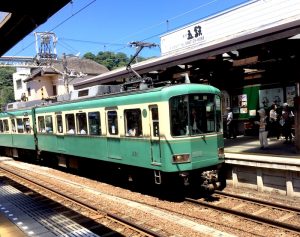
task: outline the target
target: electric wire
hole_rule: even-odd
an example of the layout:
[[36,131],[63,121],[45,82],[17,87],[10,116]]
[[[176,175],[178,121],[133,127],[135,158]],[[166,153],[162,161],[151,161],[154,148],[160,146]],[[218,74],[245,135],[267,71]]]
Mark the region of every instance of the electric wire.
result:
[[[167,26],[170,22],[176,19],[184,16],[200,9],[208,6],[219,1],[220,0],[212,0],[212,1],[202,4],[199,6],[187,11],[177,15],[159,23],[153,25],[140,30],[134,33],[132,33],[128,35],[118,39],[119,40],[123,40],[134,36],[138,34],[160,26],[167,23]],[[100,42],[84,40],[71,39],[63,38],[63,39],[67,40],[80,42],[85,43],[99,44],[105,46],[105,47],[112,46],[123,46],[123,47],[112,51],[118,52],[130,46],[128,44],[116,43],[116,41],[113,41],[109,43]],[[87,4],[74,13],[71,14],[71,15],[51,29],[49,32],[53,31],[62,25],[81,12],[98,0],[92,0]],[[167,28],[164,32],[160,32],[154,35],[148,37],[140,41],[142,41],[142,42],[146,40],[151,39],[169,31],[168,26],[167,27]],[[28,48],[36,42],[33,41],[25,47],[13,55],[14,56],[18,55],[26,49]]]

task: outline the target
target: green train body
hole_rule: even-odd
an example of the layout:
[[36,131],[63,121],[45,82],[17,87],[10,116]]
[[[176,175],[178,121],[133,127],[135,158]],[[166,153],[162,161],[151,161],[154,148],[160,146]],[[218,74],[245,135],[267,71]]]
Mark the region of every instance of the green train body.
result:
[[180,177],[185,184],[189,183],[192,177],[205,187],[211,189],[219,188],[218,172],[224,161],[224,149],[221,110],[221,98],[220,91],[212,86],[195,84],[182,84],[177,85],[138,91],[113,94],[93,98],[77,100],[33,107],[29,109],[7,111],[0,116],[0,144],[5,154],[15,156],[20,151],[26,151],[36,153],[38,157],[56,157],[58,163],[76,167],[78,160],[94,159],[109,164],[126,167],[131,171],[140,170],[153,172],[155,183],[159,184],[163,183],[166,177]]

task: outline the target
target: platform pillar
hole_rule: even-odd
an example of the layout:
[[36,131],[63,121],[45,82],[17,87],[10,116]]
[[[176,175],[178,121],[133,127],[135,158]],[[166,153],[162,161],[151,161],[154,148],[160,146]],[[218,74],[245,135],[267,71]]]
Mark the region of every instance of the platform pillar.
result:
[[238,187],[238,182],[237,169],[238,168],[234,167],[232,169],[232,177],[233,187],[236,188]]
[[262,170],[261,168],[257,168],[257,189],[259,192],[263,192],[264,187],[263,180]]
[[286,188],[287,196],[288,196],[292,197],[294,193],[293,186],[293,181],[292,172],[290,171],[286,171]]

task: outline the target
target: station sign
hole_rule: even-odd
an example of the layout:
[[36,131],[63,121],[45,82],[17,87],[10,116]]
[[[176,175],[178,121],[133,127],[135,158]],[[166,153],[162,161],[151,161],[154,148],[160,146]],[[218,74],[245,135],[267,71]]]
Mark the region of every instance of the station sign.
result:
[[285,24],[300,20],[300,0],[253,0],[213,16],[186,26],[184,27],[161,36],[161,52],[162,56],[183,53],[197,49],[200,49],[236,38],[255,33]]

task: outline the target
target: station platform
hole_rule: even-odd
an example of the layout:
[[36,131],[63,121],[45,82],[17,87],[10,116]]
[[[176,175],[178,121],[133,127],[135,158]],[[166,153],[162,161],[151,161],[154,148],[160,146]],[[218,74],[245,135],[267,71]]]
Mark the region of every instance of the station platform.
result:
[[289,144],[285,144],[283,139],[270,138],[268,149],[260,149],[260,144],[257,136],[238,136],[236,139],[224,139],[225,155],[225,161],[227,173],[227,183],[231,184],[234,187],[240,187],[253,188],[259,191],[268,191],[294,197],[300,197],[300,154],[293,143]]
[[234,139],[224,139],[225,152],[229,154],[234,153],[247,154],[258,155],[273,156],[291,158],[300,158],[300,151],[297,150],[293,143],[287,144],[284,143],[285,140],[283,138],[279,139],[275,138],[269,138],[268,140],[269,146],[265,149],[260,149],[260,145],[259,141],[258,136],[245,136],[241,135],[243,136],[238,136]]
[[6,217],[1,213],[0,214],[0,236],[7,237],[23,237],[28,236],[16,225],[12,222]]
[[79,224],[75,222],[66,215],[68,214],[62,214],[57,212],[43,203],[33,199],[11,186],[1,182],[1,176],[0,179],[0,237],[15,237],[32,236],[45,237],[64,236],[81,237],[83,236],[96,237],[100,236],[95,234]]

